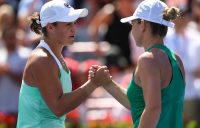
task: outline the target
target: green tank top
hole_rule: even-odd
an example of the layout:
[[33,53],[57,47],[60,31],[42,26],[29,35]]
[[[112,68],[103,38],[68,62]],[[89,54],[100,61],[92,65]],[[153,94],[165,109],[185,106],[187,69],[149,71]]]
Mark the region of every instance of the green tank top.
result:
[[[185,83],[176,59],[175,55],[168,48],[161,44],[156,44],[149,48],[147,51],[149,51],[153,48],[157,48],[161,49],[167,54],[171,64],[172,70],[172,77],[169,85],[161,90],[162,107],[161,112],[160,118],[156,128],[183,128],[182,114],[183,110],[184,95],[185,89]],[[140,120],[141,115],[145,107],[145,105],[142,88],[135,83],[134,78],[134,74],[133,77],[128,88],[127,93],[128,98],[130,102],[131,108],[131,112],[134,124],[134,128],[138,128],[138,127]]]
[[[58,117],[53,113],[45,102],[38,88],[26,84],[25,81],[22,81],[19,98],[19,110],[18,115],[17,128],[65,128],[65,115],[61,116],[63,117]],[[58,67],[59,65],[60,73],[60,79],[63,91],[63,93],[67,93],[72,91],[72,84],[69,70],[67,71],[62,68],[62,66],[56,57],[48,46],[48,45],[43,42],[45,41],[41,41],[39,45],[39,47],[43,47],[47,49],[53,57],[57,63]]]

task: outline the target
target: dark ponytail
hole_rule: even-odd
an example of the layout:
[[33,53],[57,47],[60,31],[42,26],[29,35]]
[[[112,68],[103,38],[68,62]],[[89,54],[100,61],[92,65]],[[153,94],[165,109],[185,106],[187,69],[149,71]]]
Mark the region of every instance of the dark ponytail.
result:
[[29,25],[32,31],[36,33],[37,34],[42,34],[41,29],[42,31],[42,27],[40,21],[40,14],[37,12],[36,11],[33,15],[28,17]]

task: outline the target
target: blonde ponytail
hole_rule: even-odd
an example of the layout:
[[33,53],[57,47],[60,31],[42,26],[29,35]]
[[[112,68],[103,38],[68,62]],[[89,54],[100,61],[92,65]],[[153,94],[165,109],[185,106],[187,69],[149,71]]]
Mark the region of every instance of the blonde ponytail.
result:
[[180,10],[178,8],[174,7],[169,7],[171,8],[166,8],[163,13],[163,19],[167,20],[168,21],[174,20],[178,18],[179,16],[180,18]]

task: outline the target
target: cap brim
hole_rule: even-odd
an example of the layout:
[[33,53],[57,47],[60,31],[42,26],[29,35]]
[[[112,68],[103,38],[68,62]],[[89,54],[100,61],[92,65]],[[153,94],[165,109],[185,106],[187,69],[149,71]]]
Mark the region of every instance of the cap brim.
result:
[[76,11],[80,11],[80,17],[86,17],[88,15],[88,11],[85,7],[84,9],[79,9]]
[[136,19],[138,19],[134,16],[130,16],[130,17],[123,18],[120,20],[122,23],[126,23]]
[[85,9],[75,9],[71,10],[71,13],[70,11],[68,15],[70,16],[70,20],[68,16],[66,20],[66,17],[62,17],[65,18],[61,21],[69,22],[73,22],[80,18],[85,17],[88,15],[88,10],[84,8]]
[[85,7],[84,9],[76,9],[72,10],[69,12],[69,16],[80,18],[78,17],[86,17],[88,15],[88,11]]

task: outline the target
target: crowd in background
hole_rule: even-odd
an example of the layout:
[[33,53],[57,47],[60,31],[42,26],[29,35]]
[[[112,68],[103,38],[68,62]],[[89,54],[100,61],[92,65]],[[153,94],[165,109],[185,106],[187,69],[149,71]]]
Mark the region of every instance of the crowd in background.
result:
[[[114,80],[126,87],[127,87],[132,76],[137,58],[143,50],[135,45],[133,37],[130,36],[131,26],[130,24],[124,24],[120,23],[120,19],[132,15],[140,0],[69,0],[68,2],[75,8],[86,8],[90,11],[88,17],[77,21],[77,29],[76,42],[71,46],[63,48],[63,54],[70,70],[73,83],[73,90],[83,84],[87,79],[89,67],[94,64],[103,65],[107,65]],[[30,52],[36,47],[39,42],[40,37],[29,30],[27,19],[34,12],[38,12],[43,4],[49,0],[0,0],[0,126],[11,124],[10,128],[15,126],[18,110],[18,99],[22,76],[25,65]],[[180,56],[183,61],[186,73],[186,86],[184,110],[184,120],[185,124],[189,123],[193,121],[200,125],[200,58],[198,57],[200,54],[200,0],[166,0],[165,2],[171,6],[176,6],[181,9],[181,17],[174,21],[176,25],[175,29],[170,29],[165,39],[165,44],[176,53]],[[88,124],[93,121],[97,121],[110,123],[117,122],[123,122],[132,123],[130,112],[124,108],[107,93],[105,92],[103,88],[98,88],[91,96],[88,100],[75,110],[68,114],[68,122],[72,122],[76,127],[80,124]]]

